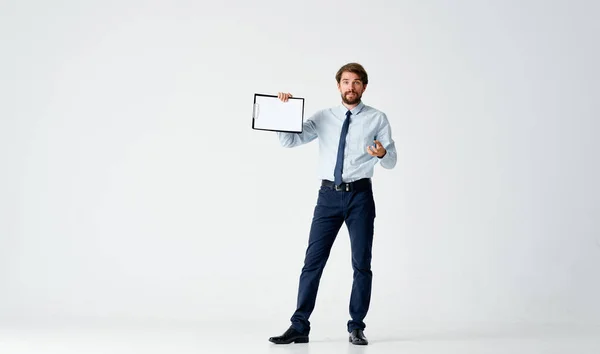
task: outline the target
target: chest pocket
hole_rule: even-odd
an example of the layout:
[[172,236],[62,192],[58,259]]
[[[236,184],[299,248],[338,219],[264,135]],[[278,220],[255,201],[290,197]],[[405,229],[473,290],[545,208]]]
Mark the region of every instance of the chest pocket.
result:
[[[357,123],[351,122],[346,139],[346,145],[347,153],[352,154],[356,154],[358,145],[359,143],[362,144],[363,135],[362,126]],[[336,142],[336,150],[337,148],[337,140]]]

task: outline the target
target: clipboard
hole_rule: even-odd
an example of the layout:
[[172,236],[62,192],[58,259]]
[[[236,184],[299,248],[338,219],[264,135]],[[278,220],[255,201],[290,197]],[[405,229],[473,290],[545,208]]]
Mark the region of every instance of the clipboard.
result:
[[282,101],[275,95],[255,93],[254,97],[252,117],[252,129],[256,130],[280,132],[299,133],[303,133],[304,113],[304,98],[296,97],[290,97],[286,103]]

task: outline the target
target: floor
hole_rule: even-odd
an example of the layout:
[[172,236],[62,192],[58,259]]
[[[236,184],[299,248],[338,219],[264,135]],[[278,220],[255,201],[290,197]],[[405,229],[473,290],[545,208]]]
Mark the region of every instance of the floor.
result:
[[126,326],[104,325],[38,325],[34,326],[20,325],[0,325],[0,353],[6,354],[37,353],[83,354],[106,353],[114,354],[129,353],[142,353],[146,354],[163,353],[175,354],[184,353],[232,353],[249,354],[253,353],[298,354],[345,353],[393,354],[454,354],[486,353],[517,354],[555,353],[574,354],[600,354],[600,328],[573,328],[559,327],[506,329],[494,331],[428,331],[406,330],[393,334],[378,334],[365,332],[370,342],[368,346],[355,346],[349,343],[344,333],[332,335],[327,329],[311,334],[310,344],[275,345],[267,341],[268,337],[279,333],[266,333],[265,326],[252,326],[236,329],[223,325],[207,327],[198,326],[156,325],[139,324]]

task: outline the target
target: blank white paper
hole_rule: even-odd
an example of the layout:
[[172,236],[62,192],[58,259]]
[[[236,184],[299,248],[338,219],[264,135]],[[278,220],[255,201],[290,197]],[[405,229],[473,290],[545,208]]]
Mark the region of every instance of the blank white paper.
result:
[[281,101],[278,97],[259,95],[255,95],[255,102],[253,116],[253,129],[292,132],[302,132],[304,102],[304,98],[291,98],[286,102]]

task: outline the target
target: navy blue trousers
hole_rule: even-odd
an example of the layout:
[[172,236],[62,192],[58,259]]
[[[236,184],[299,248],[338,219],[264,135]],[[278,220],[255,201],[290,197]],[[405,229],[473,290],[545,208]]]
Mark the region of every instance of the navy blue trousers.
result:
[[343,191],[337,191],[324,186],[320,187],[311,225],[304,263],[300,277],[296,310],[291,318],[292,326],[298,331],[307,334],[311,331],[309,318],[314,309],[319,285],[322,273],[330,254],[333,243],[341,227],[345,222],[348,229],[351,245],[353,276],[353,281],[349,306],[350,319],[347,324],[348,331],[365,328],[364,319],[368,311],[371,297],[372,279],[371,263],[375,213],[375,205],[371,185],[365,188],[349,192]]

